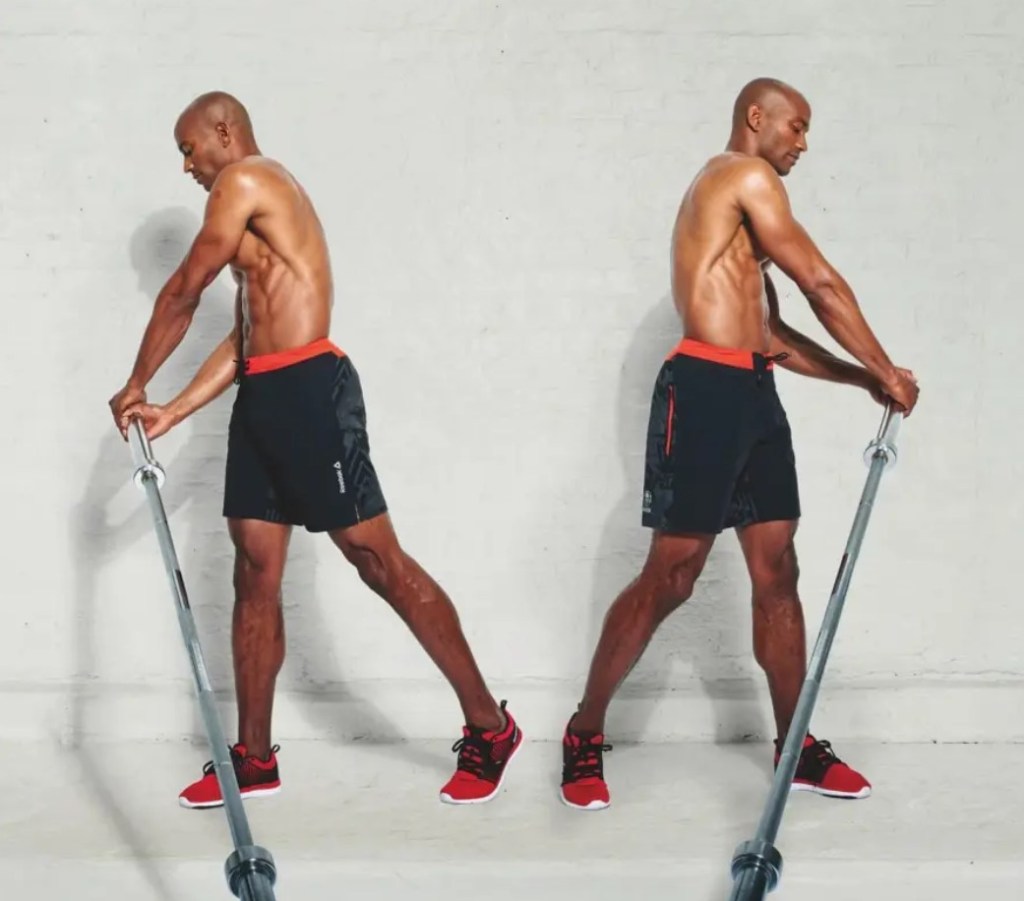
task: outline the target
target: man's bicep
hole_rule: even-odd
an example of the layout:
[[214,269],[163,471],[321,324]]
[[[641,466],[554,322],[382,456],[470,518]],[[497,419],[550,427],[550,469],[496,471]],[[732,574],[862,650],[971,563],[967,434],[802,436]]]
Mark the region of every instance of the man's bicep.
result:
[[748,174],[740,187],[740,207],[758,244],[771,260],[806,293],[828,278],[831,268],[806,231],[793,217],[788,198],[778,176],[759,169]]
[[236,177],[223,184],[215,185],[208,202],[203,224],[190,249],[183,266],[184,290],[188,296],[196,296],[212,282],[220,272],[235,256],[253,212],[251,189]]

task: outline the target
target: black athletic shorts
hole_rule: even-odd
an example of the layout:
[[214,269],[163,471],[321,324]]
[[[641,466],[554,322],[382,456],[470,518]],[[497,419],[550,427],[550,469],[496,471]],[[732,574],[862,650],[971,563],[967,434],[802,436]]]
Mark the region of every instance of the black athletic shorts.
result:
[[238,388],[229,427],[223,512],[228,518],[248,518],[303,526],[312,533],[348,527],[387,511],[379,480],[370,459],[365,410],[359,377],[350,359],[326,338],[304,346],[277,353],[246,358],[239,367]]
[[685,337],[663,364],[654,387],[647,438],[642,525],[667,533],[712,533],[763,521],[798,519],[801,511],[790,427],[776,389],[772,364],[778,357],[714,346]]

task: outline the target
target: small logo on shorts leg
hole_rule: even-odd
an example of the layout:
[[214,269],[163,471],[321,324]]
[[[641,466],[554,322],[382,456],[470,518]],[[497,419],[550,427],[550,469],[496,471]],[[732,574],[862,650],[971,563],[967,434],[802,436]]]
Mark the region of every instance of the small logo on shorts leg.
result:
[[341,495],[345,493],[346,489],[345,483],[342,471],[342,466],[340,462],[336,461],[333,465],[335,470]]
[[646,513],[650,513],[653,505],[653,494],[651,490],[645,490],[643,496],[642,512]]

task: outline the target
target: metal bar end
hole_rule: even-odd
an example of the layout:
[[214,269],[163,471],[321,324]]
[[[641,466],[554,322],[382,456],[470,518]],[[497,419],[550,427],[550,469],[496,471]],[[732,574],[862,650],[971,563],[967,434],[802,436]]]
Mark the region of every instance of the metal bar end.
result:
[[[783,863],[781,854],[772,843],[762,839],[755,839],[742,843],[736,850],[731,866],[731,874],[736,883],[732,897],[738,901],[751,901],[755,898],[763,898],[763,894],[774,890],[780,882]],[[753,879],[747,878],[749,876],[758,877]]]
[[165,472],[160,464],[156,461],[148,438],[145,433],[140,419],[134,418],[129,425],[128,434],[128,439],[135,468],[133,475],[133,481],[142,490],[147,479],[155,479],[157,487],[162,487],[165,481]]
[[276,881],[276,866],[269,851],[261,846],[250,845],[237,848],[225,861],[225,872],[229,886],[236,897],[241,897],[242,883],[249,876],[255,876],[265,885],[268,891],[266,897],[273,898],[272,887]]
[[868,445],[864,452],[864,461],[868,468],[877,457],[884,457],[886,467],[895,465],[898,456],[897,452],[896,441],[903,418],[903,413],[898,410],[890,403],[886,408],[875,439]]

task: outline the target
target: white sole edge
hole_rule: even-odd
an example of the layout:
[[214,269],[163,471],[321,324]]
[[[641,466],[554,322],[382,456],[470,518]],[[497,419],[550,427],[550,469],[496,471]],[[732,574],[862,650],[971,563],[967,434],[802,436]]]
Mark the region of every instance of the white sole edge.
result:
[[871,788],[867,787],[856,793],[846,793],[831,791],[818,787],[807,785],[794,783],[791,787],[791,791],[813,793],[832,798],[845,799],[862,799],[870,796],[872,792]]
[[510,754],[500,777],[493,791],[488,795],[482,798],[465,800],[456,800],[442,791],[439,795],[440,802],[454,806],[461,806],[486,803],[494,799],[499,793],[507,775],[510,764],[515,757],[525,741],[525,737],[520,729],[520,741]]
[[[179,797],[179,806],[186,809],[211,809],[225,806],[222,800],[213,802],[203,803],[195,803],[189,802],[183,798]],[[248,799],[266,797],[278,794],[281,790],[281,786],[268,789],[257,789],[240,794],[243,801]]]
[[569,802],[560,791],[558,796],[564,805],[572,809],[584,811],[594,811],[610,808],[610,802],[593,801],[586,805],[580,805]]

